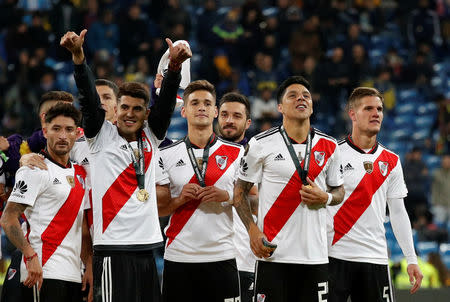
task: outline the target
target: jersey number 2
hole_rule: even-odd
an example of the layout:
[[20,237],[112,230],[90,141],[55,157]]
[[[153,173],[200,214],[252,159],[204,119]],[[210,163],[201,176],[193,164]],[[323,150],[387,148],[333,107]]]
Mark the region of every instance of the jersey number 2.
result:
[[318,294],[318,301],[321,302],[327,302],[327,299],[322,297],[324,296],[322,295],[327,295],[328,293],[328,282],[322,282],[317,284],[319,289]]

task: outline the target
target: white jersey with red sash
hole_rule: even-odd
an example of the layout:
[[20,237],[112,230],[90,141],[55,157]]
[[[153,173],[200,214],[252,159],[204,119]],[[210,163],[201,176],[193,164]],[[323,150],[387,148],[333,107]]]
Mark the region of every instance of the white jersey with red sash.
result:
[[[275,127],[257,135],[250,140],[248,152],[241,165],[239,178],[245,181],[259,184],[259,197],[258,226],[271,242],[278,245],[272,257],[260,260],[275,262],[305,264],[322,264],[328,262],[326,228],[326,209],[310,210],[301,200],[300,191],[302,183],[289,152],[280,132],[280,127]],[[312,128],[311,132],[312,138],[310,164],[308,175],[322,190],[326,191],[328,186],[336,187],[342,185],[342,175],[340,169],[340,156],[335,139]],[[306,145],[293,142],[293,148],[301,159],[301,166],[304,166],[305,151]]]
[[[43,278],[75,282],[81,282],[81,261],[80,257],[81,247],[83,212],[83,204],[85,192],[85,184],[86,172],[82,167],[74,164],[66,168],[46,158],[45,160],[48,170],[31,169],[27,167],[23,167],[18,170],[16,176],[16,184],[8,201],[28,205],[24,213],[30,227],[26,236],[32,247],[37,253],[43,269]],[[21,265],[21,281],[25,280],[28,274],[23,259]]]
[[89,158],[90,163],[94,228],[94,249],[113,250],[149,250],[160,244],[162,240],[157,210],[155,186],[155,166],[154,161],[155,153],[160,142],[149,128],[145,126],[141,134],[143,138],[143,145],[145,157],[145,189],[149,192],[149,199],[141,201],[137,198],[138,186],[135,169],[132,160],[132,152],[138,148],[136,141],[128,143],[118,132],[117,126],[105,120],[99,133],[93,138],[87,138],[91,154]]
[[354,144],[350,137],[338,143],[341,154],[344,179],[345,196],[343,201],[340,205],[333,207],[328,207],[328,228],[329,256],[335,258],[351,261],[379,264],[388,264],[388,259],[384,225],[386,214],[386,202],[388,198],[404,198],[407,194],[407,189],[403,178],[403,174],[399,156],[378,143],[366,153]]
[[[235,249],[233,243],[233,219],[232,206],[227,202],[214,202],[202,203],[198,200],[193,200],[180,207],[171,215],[169,223],[165,230],[167,240],[164,258],[171,261],[182,262],[212,262],[226,260],[235,258]],[[242,146],[214,137],[210,143],[209,155],[205,177],[205,186],[215,186],[232,194],[240,160],[244,151]],[[197,179],[188,154],[185,141],[180,141],[160,150],[160,165],[170,185],[171,193],[173,198],[178,197],[186,183],[198,183]],[[193,148],[194,156],[201,159],[203,155],[203,149]]]

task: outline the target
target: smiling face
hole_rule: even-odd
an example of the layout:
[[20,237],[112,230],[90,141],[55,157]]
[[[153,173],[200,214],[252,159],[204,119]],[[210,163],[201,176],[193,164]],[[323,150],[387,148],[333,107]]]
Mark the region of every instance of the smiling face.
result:
[[359,133],[363,133],[369,136],[376,135],[380,130],[383,118],[383,104],[381,100],[378,96],[365,96],[358,100],[353,107],[349,109],[349,116],[352,121],[353,129],[358,131]]
[[302,120],[309,119],[313,112],[313,107],[311,94],[308,89],[304,86],[300,84],[293,84],[287,87],[282,97],[281,102],[278,106],[278,111],[283,114],[283,118],[291,119],[295,119]]
[[217,117],[217,108],[215,105],[215,97],[209,92],[205,90],[197,90],[189,94],[183,105],[181,113],[184,118],[186,118],[189,126],[203,127],[207,126],[211,126],[215,117]]
[[117,118],[117,126],[119,130],[120,135],[124,137],[128,141],[132,141],[136,140],[136,135],[137,131],[143,127],[144,122],[148,117],[150,110],[146,108],[144,100],[140,98],[136,98],[131,96],[126,95],[122,95],[119,100],[116,114]]

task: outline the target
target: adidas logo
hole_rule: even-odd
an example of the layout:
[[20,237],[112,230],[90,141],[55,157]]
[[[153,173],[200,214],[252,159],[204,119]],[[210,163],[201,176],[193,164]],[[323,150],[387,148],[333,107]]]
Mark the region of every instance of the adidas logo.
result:
[[126,151],[128,149],[126,145],[121,145],[120,148],[121,149]]
[[241,170],[243,173],[244,175],[245,173],[248,169],[248,166],[244,159],[245,158],[241,158],[240,166]]
[[182,159],[181,159],[176,163],[176,167],[186,166],[184,165],[186,165]]
[[280,152],[274,159],[276,161],[285,160],[285,159]]
[[164,166],[162,158],[160,156],[158,163],[159,167],[164,170]]
[[344,171],[347,171],[354,170],[354,169],[350,163],[349,163],[344,167]]
[[85,165],[89,164],[89,162],[87,158],[84,158],[81,163],[81,165]]
[[56,177],[53,181],[53,184],[56,185],[57,184],[61,184],[61,183]]

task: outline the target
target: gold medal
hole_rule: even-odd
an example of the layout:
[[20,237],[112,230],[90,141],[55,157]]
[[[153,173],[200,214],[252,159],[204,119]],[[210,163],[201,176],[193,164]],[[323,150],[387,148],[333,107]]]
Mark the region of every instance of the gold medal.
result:
[[143,202],[147,201],[149,197],[149,193],[144,189],[140,189],[137,193],[137,197],[139,201]]
[[307,188],[311,189],[312,187],[312,186],[308,184],[309,185],[305,185],[305,188]]

